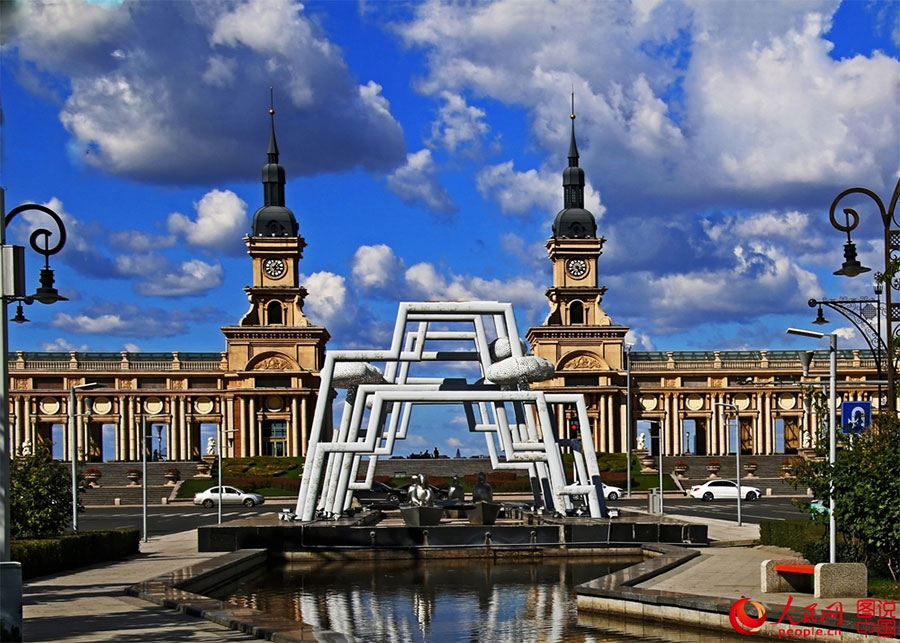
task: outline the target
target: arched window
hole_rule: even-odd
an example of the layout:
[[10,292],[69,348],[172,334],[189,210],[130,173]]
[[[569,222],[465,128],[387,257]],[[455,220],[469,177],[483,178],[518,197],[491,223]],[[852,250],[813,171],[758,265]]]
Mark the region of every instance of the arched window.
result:
[[582,302],[578,301],[573,301],[570,305],[569,310],[570,324],[584,324],[584,308]]
[[277,324],[283,324],[282,308],[281,303],[277,301],[271,301],[267,306],[267,316],[268,324],[272,325]]

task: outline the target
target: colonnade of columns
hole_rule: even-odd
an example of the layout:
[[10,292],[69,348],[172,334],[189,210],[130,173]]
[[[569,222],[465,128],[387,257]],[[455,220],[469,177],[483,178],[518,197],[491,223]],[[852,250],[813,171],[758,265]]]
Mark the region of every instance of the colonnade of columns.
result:
[[[806,391],[798,387],[781,387],[773,389],[749,390],[722,389],[718,390],[676,389],[649,391],[644,387],[632,400],[632,426],[631,447],[635,448],[639,423],[648,421],[658,425],[662,433],[664,455],[725,455],[734,451],[734,439],[739,441],[743,452],[758,455],[773,455],[817,446],[817,427],[827,423],[827,410],[823,412],[805,402]],[[585,393],[592,425],[595,449],[599,452],[624,452],[627,447],[627,409],[625,392],[615,387],[606,391]],[[837,415],[840,422],[840,403],[842,399],[871,401],[877,397],[877,392],[869,386],[856,389],[839,390]],[[561,437],[568,437],[566,409],[557,408],[557,420]],[[687,421],[692,421],[690,445],[686,433]],[[735,416],[739,422],[735,429]],[[731,436],[736,429],[737,438]]]
[[[268,455],[275,450],[274,443],[278,442],[277,455],[305,456],[310,426],[310,402],[308,395],[167,395],[162,391],[151,394],[76,394],[74,422],[78,460],[141,461],[141,421],[146,418],[148,445],[165,444],[166,459],[184,461],[198,459],[206,453],[206,444],[201,444],[201,425],[212,425],[212,432],[225,457]],[[19,454],[43,444],[49,447],[53,440],[53,426],[61,426],[61,459],[70,461],[74,445],[68,427],[69,413],[69,396],[39,392],[22,392],[11,396],[11,453]],[[103,427],[111,427],[114,434],[114,453],[103,453]]]

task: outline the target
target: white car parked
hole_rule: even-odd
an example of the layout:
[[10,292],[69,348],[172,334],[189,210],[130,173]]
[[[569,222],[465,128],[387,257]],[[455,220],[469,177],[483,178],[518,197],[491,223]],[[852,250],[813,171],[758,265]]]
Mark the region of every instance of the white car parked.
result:
[[[264,504],[265,500],[264,496],[256,493],[246,492],[232,486],[224,485],[222,487],[221,500],[223,505],[228,504],[243,504],[244,506],[251,507]],[[193,501],[194,505],[202,505],[207,508],[211,508],[217,504],[220,498],[219,487],[216,486],[195,494]]]
[[[690,497],[697,498],[706,501],[725,499],[737,499],[737,485],[734,481],[716,479],[710,480],[700,485],[693,486],[690,491]],[[743,498],[748,501],[756,501],[761,495],[760,489],[756,487],[741,485],[741,493]]]
[[603,483],[603,493],[607,500],[616,500],[621,497],[623,492],[622,488],[614,486],[610,486]]

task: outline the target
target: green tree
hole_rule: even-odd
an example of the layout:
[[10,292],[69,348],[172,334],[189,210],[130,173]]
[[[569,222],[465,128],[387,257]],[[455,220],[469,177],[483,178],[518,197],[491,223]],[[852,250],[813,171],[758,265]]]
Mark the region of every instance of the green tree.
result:
[[71,477],[65,466],[53,460],[47,449],[39,447],[32,455],[18,457],[13,461],[10,473],[10,501],[11,533],[13,538],[25,538],[55,536],[63,532],[71,520]]
[[[836,528],[844,543],[840,550],[841,557],[864,562],[878,571],[890,575],[896,582],[900,573],[900,422],[894,415],[882,414],[875,417],[875,424],[862,434],[848,436],[839,431],[836,437],[837,452],[834,467],[827,460],[828,438],[827,431],[820,431],[816,460],[798,460],[794,469],[794,485],[810,488],[815,495],[828,503],[831,497],[830,479],[834,478],[835,516]],[[828,522],[827,514],[814,514],[814,520]]]

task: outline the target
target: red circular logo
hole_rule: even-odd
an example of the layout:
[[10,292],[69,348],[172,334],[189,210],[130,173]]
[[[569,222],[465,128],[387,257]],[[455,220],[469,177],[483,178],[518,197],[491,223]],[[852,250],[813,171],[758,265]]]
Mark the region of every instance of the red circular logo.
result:
[[[738,633],[745,635],[751,634],[759,631],[763,626],[766,620],[766,614],[764,606],[760,602],[752,601],[748,598],[742,598],[733,605],[729,612],[729,619],[732,626]],[[746,610],[746,604],[748,601],[757,609],[758,617],[751,617]]]

